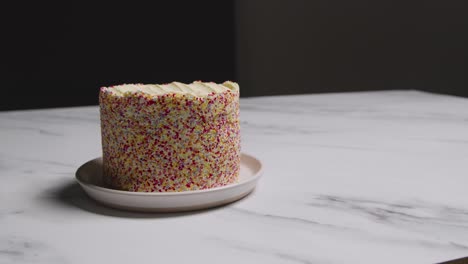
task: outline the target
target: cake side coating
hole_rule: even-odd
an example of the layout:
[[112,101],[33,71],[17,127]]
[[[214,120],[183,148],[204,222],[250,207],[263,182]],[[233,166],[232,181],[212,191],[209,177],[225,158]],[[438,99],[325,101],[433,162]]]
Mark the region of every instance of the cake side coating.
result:
[[237,181],[240,168],[239,90],[237,84],[227,81],[223,87],[229,88],[203,92],[195,90],[199,83],[190,88],[195,92],[181,89],[178,93],[171,90],[153,93],[141,89],[131,89],[120,91],[114,87],[101,87],[99,99],[100,103],[104,175],[105,182],[113,188],[127,191],[150,192],[185,191],[218,187]]

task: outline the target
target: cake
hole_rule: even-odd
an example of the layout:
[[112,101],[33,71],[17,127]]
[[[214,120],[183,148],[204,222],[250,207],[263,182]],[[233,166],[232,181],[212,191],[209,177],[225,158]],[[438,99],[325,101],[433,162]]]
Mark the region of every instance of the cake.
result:
[[161,85],[145,84],[127,84],[101,88],[99,95],[103,159],[103,178],[106,185],[114,189],[137,192],[176,192],[220,187],[237,181],[240,167],[239,87],[237,83],[228,81],[221,84],[197,81],[190,84],[175,82]]

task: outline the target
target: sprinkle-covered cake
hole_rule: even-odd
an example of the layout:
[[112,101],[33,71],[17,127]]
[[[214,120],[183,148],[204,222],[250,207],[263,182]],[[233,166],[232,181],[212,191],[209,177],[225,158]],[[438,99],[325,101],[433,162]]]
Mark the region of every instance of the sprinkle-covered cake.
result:
[[99,99],[100,104],[104,177],[105,183],[115,189],[139,192],[163,192],[197,190],[223,186],[234,182],[238,179],[240,165],[239,85],[230,81],[219,84],[208,82],[194,82],[190,84],[175,82],[161,85],[129,84],[101,88]]

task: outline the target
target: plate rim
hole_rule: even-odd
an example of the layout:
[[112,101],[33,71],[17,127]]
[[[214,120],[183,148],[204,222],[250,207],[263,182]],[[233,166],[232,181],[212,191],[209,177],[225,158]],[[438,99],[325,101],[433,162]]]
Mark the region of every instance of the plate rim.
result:
[[249,183],[257,181],[263,174],[263,164],[261,160],[252,155],[242,152],[241,153],[241,157],[243,156],[253,160],[258,163],[259,167],[258,171],[256,171],[254,176],[246,181],[229,184],[224,186],[206,189],[200,190],[196,190],[177,192],[133,192],[129,191],[117,190],[99,186],[91,183],[86,182],[81,180],[79,175],[81,170],[85,166],[90,162],[100,159],[103,157],[98,157],[90,160],[84,163],[76,170],[75,175],[75,180],[81,185],[93,189],[97,191],[101,191],[119,195],[142,196],[175,196],[192,195],[208,193],[221,191],[232,188],[249,184]]

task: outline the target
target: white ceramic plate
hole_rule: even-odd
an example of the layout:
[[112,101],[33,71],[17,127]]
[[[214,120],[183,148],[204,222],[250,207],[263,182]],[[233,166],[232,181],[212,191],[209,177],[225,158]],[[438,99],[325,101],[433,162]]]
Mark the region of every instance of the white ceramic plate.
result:
[[103,204],[114,208],[134,211],[147,212],[174,212],[203,209],[231,203],[244,197],[254,190],[256,184],[262,173],[262,165],[260,161],[252,156],[242,153],[241,156],[241,165],[239,182],[225,186],[210,189],[180,192],[159,192],[155,193],[149,192],[134,192],[115,190],[104,187],[102,179],[102,158],[98,158],[88,161],[79,168],[76,173],[76,179],[90,197]]

